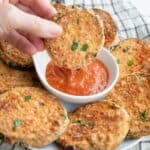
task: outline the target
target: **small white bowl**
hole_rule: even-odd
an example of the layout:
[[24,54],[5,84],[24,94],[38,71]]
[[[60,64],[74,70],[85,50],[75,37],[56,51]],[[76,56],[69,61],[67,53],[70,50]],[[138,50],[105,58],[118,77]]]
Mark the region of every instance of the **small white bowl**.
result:
[[52,93],[61,100],[63,100],[67,102],[74,103],[78,103],[78,104],[91,102],[102,99],[106,96],[109,91],[113,88],[117,81],[119,74],[119,69],[116,60],[111,53],[107,49],[103,48],[100,52],[98,56],[97,55],[97,59],[101,60],[104,63],[108,70],[109,74],[109,79],[107,87],[101,92],[98,93],[93,95],[87,96],[77,96],[65,93],[58,90],[54,88],[48,83],[46,78],[45,75],[47,65],[50,61],[51,59],[49,55],[48,55],[46,51],[39,52],[34,55],[33,54],[33,59],[36,70],[37,73],[42,83],[47,90]]

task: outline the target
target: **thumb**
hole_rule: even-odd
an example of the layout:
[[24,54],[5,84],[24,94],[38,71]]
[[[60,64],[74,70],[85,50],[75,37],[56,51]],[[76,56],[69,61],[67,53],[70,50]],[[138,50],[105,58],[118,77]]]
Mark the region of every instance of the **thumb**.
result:
[[25,32],[32,34],[38,37],[45,38],[52,38],[56,37],[60,35],[62,31],[62,27],[53,22],[39,17],[35,15],[30,14],[22,11],[16,7],[12,5],[8,6],[10,7],[9,13],[11,14],[7,15],[10,17],[8,18],[10,23],[14,29],[18,29]]

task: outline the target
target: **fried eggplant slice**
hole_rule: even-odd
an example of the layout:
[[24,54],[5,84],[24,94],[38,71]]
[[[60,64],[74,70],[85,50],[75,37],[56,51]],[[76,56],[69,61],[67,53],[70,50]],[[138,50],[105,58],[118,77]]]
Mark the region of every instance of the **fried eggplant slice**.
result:
[[116,148],[122,141],[126,136],[127,133],[129,129],[130,120],[129,116],[126,111],[122,108],[119,107],[113,103],[103,102],[93,102],[95,103],[88,104],[84,106],[82,106],[70,115],[70,123],[67,129],[62,136],[59,137],[58,143],[62,145],[63,146],[65,150],[71,149],[72,150],[112,150]]
[[125,109],[128,113],[131,119],[131,123],[130,128],[128,135],[128,137],[137,138],[148,135],[150,135],[150,76],[138,73],[139,74],[132,74],[124,77],[120,79],[118,83],[116,84],[114,88],[108,96],[108,101],[111,101],[119,105]]
[[67,126],[69,122],[66,111],[57,99],[57,98],[50,94],[46,91],[40,88],[30,87],[18,87],[20,88],[15,88],[1,95],[0,96],[0,133],[7,137],[10,144],[18,143],[18,142],[22,143],[27,146],[34,147],[42,147],[49,144],[53,142],[63,133]]
[[53,22],[54,21],[63,27],[63,34],[58,37],[54,39],[46,39],[45,42],[45,47],[53,60],[55,64],[61,67],[72,69],[77,69],[81,68],[86,65],[94,59],[104,44],[104,30],[102,20],[91,10],[82,9],[77,6],[67,6],[62,9],[58,8],[58,14],[53,18]]

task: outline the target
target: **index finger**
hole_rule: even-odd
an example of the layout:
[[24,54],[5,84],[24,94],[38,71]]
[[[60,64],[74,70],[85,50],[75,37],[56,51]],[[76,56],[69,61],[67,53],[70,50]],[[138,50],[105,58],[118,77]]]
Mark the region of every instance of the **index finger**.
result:
[[52,6],[48,0],[19,0],[20,3],[31,8],[36,14],[42,17],[49,19],[57,13],[56,9]]

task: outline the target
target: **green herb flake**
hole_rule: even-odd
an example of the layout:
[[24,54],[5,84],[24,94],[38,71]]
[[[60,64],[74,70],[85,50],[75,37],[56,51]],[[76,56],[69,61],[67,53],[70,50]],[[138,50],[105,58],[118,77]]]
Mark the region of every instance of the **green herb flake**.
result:
[[22,120],[20,119],[16,119],[14,122],[13,127],[13,131],[15,131],[18,126],[19,128],[22,124]]
[[148,114],[146,110],[142,111],[144,112],[139,112],[139,116],[140,120],[142,120],[144,122],[150,121],[150,118],[148,118]]
[[78,17],[77,22],[78,26],[80,23],[80,19]]
[[132,66],[133,64],[133,60],[129,59],[127,62],[128,67],[129,66]]
[[89,124],[87,125],[94,126],[95,124],[95,122],[91,121],[87,123]]
[[80,125],[81,126],[89,125],[90,126],[94,126],[95,124],[95,122],[91,121],[86,122],[86,121],[78,119],[78,120],[73,121],[73,123],[76,123]]
[[117,64],[120,64],[120,59],[118,58],[116,58]]
[[25,96],[25,101],[29,102],[31,100],[31,96],[29,95],[27,96]]
[[89,48],[88,44],[84,44],[81,48],[81,51],[85,51]]
[[75,41],[73,41],[73,43],[71,47],[71,50],[74,51],[78,48],[79,42]]
[[82,120],[76,120],[74,121],[72,122],[75,123],[76,123],[80,125],[80,126],[84,126],[88,123]]

